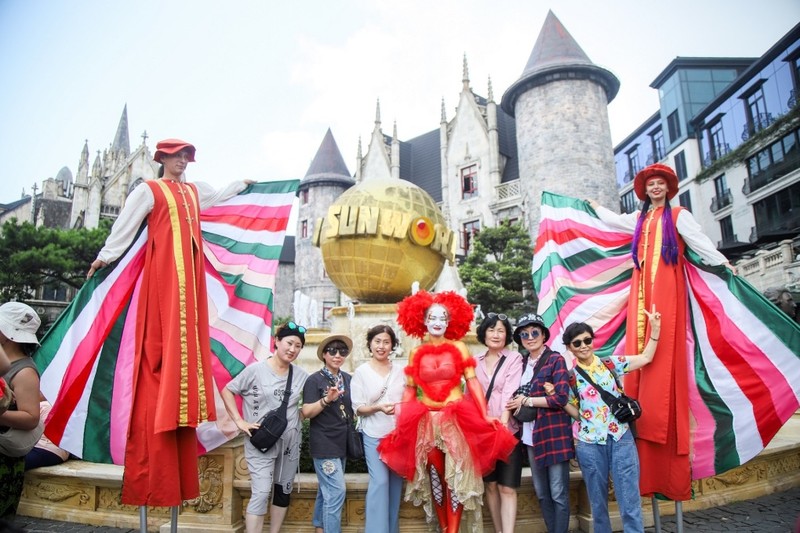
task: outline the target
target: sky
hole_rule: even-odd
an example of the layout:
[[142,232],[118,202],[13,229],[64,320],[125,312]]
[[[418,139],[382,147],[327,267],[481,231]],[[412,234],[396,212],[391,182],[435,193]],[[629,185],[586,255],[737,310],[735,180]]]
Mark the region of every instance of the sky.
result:
[[66,165],[75,176],[84,142],[88,141],[90,161],[113,141],[123,107],[127,105],[131,149],[138,147],[146,130],[151,153],[159,139],[177,137],[196,144],[197,160],[187,171],[188,178],[221,186],[235,179],[271,180],[303,178],[329,127],[353,175],[359,138],[366,154],[379,99],[383,132],[391,134],[395,122],[401,141],[438,128],[443,98],[448,120],[453,118],[461,87],[463,57],[467,58],[472,90],[485,97],[490,77],[496,102],[521,74],[550,8],[592,61],[618,76],[622,88],[608,108],[613,144],[619,143],[658,109],[658,93],[648,86],[675,57],[759,57],[800,21],[800,0],[661,0],[558,1],[512,0],[303,0],[288,2],[261,0],[37,0],[0,0],[0,204],[14,201]]

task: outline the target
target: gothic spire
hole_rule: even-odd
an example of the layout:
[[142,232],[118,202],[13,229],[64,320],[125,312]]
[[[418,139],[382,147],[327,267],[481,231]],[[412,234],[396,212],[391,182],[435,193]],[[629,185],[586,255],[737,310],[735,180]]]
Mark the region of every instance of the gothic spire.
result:
[[467,58],[466,53],[464,53],[463,60],[463,68],[462,81],[464,90],[469,90],[469,72]]
[[130,155],[130,145],[128,127],[127,104],[125,104],[115,137],[112,146],[112,151],[116,153],[123,152],[126,158]]

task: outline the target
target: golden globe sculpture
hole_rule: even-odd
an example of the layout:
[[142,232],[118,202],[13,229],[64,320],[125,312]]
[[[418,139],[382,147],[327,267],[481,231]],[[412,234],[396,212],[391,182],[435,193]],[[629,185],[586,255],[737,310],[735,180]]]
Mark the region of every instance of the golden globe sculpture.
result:
[[317,221],[312,243],[320,248],[327,274],[336,286],[347,295],[364,303],[396,303],[411,292],[412,283],[418,281],[421,289],[430,289],[439,277],[446,260],[453,262],[455,253],[455,237],[432,198],[421,188],[405,180],[391,179],[367,179],[345,191],[329,208],[326,217]]

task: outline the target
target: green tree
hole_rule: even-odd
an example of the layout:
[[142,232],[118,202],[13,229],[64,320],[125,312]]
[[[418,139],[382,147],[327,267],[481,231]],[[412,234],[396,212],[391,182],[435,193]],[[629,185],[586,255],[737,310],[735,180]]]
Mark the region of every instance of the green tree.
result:
[[512,317],[536,309],[537,300],[532,288],[531,266],[533,253],[530,236],[521,224],[502,224],[497,227],[484,229],[476,235],[467,258],[459,268],[459,273],[468,293],[468,298],[471,303],[480,305],[483,312],[504,313]]
[[23,300],[35,298],[37,289],[49,284],[64,285],[75,288],[81,288],[90,265],[103,245],[110,230],[110,222],[103,220],[97,229],[61,229],[37,227],[27,221],[19,225],[13,218],[3,225],[0,237],[0,299],[5,300],[13,298]]

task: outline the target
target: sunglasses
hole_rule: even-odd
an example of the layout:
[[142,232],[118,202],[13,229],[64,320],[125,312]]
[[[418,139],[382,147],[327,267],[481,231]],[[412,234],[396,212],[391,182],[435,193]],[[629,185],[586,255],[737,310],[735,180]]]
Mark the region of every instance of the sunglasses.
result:
[[508,316],[504,314],[498,314],[491,312],[487,314],[487,317],[491,319],[496,318],[503,321],[508,320]]
[[533,331],[529,332],[524,331],[519,333],[519,337],[523,340],[536,339],[541,336],[541,332],[538,330],[531,330]]
[[593,341],[593,337],[588,337],[588,338],[573,340],[570,344],[575,348],[579,348],[583,345],[587,346],[591,346]]
[[337,348],[329,347],[324,349],[324,353],[333,356],[339,355],[342,357],[347,357],[349,354],[349,350],[346,348]]
[[295,330],[302,334],[306,333],[306,329],[304,326],[300,326],[298,325],[294,322],[289,322],[285,325],[288,329]]

